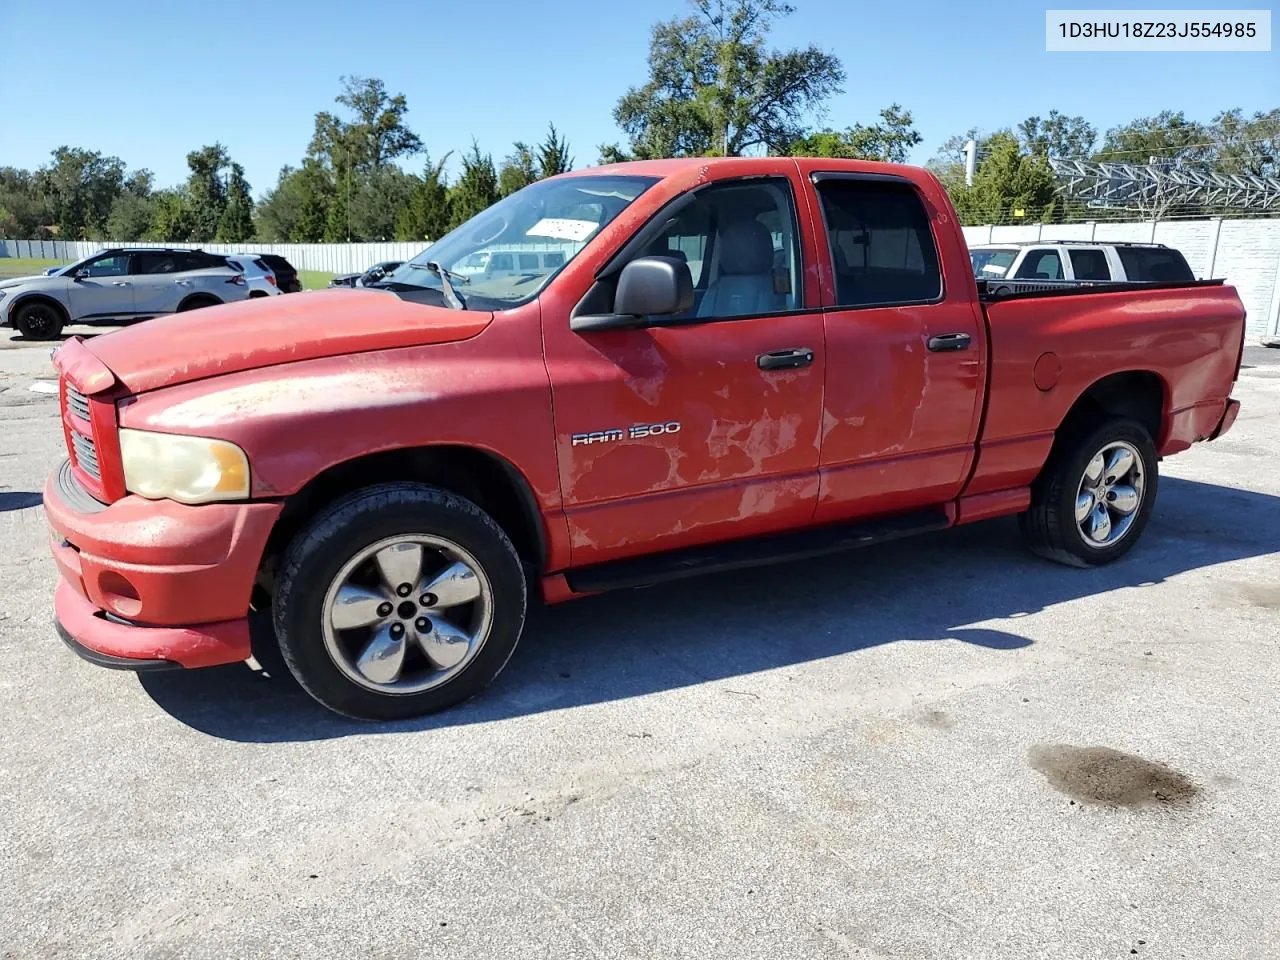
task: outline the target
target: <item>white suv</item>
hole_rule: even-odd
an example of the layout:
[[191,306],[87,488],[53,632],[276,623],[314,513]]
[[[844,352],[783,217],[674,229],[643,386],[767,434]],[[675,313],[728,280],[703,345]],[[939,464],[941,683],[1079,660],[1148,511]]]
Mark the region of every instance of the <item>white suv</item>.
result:
[[229,266],[226,257],[200,251],[157,248],[107,249],[48,275],[21,278],[0,282],[0,326],[12,325],[25,337],[35,340],[55,340],[65,324],[89,321],[123,321],[147,318],[247,298],[250,291],[243,272]]
[[1162,244],[1125,243],[1096,243],[1080,241],[1043,241],[1023,243],[970,245],[969,250],[974,274],[978,280],[1065,280],[1143,282],[1166,282],[1193,281],[1195,276],[1181,253]]

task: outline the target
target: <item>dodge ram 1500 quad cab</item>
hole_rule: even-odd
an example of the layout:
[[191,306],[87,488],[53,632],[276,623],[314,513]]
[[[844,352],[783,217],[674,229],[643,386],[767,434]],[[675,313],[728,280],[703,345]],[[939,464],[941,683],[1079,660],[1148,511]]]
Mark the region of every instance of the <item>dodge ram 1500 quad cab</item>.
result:
[[[733,158],[647,161],[577,171],[536,183],[491,206],[371,287],[224,305],[61,346],[56,355],[68,456],[43,492],[57,566],[56,623],[65,642],[92,662],[133,669],[205,666],[273,656],[324,706],[373,720],[422,714],[454,705],[484,688],[508,661],[523,630],[529,593],[550,602],[722,568],[785,559],[1016,513],[1034,551],[1076,567],[1113,562],[1136,544],[1156,502],[1159,459],[1220,435],[1234,423],[1245,314],[1235,290],[1218,280],[1069,287],[1006,281],[996,297],[975,280],[957,215],[936,177],[915,167],[826,159]],[[495,249],[513,254],[521,270],[496,276],[464,272],[469,258]]]

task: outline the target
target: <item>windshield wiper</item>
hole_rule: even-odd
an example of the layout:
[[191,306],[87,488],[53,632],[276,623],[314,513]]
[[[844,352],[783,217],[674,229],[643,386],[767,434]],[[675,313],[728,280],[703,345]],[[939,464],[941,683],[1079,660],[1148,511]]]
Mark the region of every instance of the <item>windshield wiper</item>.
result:
[[427,270],[435,274],[440,278],[444,297],[451,307],[462,310],[467,310],[466,303],[453,287],[452,279],[456,279],[461,283],[469,282],[467,278],[454,274],[435,261],[429,261],[424,264],[414,263],[407,264],[413,268]]

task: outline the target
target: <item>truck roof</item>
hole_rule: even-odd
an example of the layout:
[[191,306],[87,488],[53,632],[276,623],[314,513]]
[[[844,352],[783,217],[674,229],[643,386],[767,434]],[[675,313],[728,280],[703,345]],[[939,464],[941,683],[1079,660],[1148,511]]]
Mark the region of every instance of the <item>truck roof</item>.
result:
[[923,167],[874,161],[813,157],[686,157],[622,162],[578,169],[557,176],[561,177],[594,176],[613,174],[650,176],[663,178],[698,167],[713,169],[724,167],[748,175],[754,170],[776,169],[776,164],[781,160],[795,160],[803,172],[818,170],[825,171],[893,175],[912,179],[933,175]]

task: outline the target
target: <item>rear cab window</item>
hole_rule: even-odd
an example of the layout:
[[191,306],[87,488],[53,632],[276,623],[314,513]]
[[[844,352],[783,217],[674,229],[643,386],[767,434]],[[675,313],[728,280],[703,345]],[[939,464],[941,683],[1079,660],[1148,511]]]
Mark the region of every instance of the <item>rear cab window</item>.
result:
[[820,179],[816,184],[833,264],[837,306],[848,308],[903,305],[936,302],[942,298],[943,289],[939,258],[926,210],[914,187],[904,182],[833,177]]

